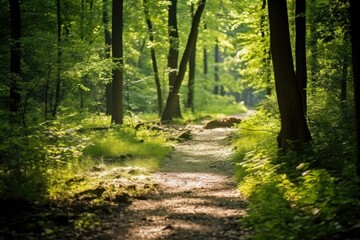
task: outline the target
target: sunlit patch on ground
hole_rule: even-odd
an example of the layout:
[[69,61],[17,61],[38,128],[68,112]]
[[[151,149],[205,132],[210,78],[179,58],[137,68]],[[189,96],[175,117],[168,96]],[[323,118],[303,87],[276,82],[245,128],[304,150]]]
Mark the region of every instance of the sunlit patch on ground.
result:
[[[124,219],[133,219],[130,221],[126,221],[118,231],[117,239],[127,239],[131,240],[146,239],[246,239],[247,233],[239,227],[238,223],[240,218],[246,214],[245,208],[246,204],[237,190],[232,176],[233,172],[232,164],[228,161],[232,152],[231,147],[227,145],[227,139],[233,129],[222,129],[204,130],[199,126],[195,126],[192,132],[193,136],[192,140],[176,145],[174,152],[160,172],[156,172],[152,176],[158,184],[159,194],[146,200],[135,200],[124,213]],[[119,236],[120,232],[125,232],[125,238]]]

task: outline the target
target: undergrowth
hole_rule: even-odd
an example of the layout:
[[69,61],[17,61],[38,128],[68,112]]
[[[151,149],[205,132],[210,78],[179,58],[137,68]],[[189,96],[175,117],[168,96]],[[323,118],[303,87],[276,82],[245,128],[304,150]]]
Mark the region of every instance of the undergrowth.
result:
[[[52,187],[53,178],[70,178],[81,172],[87,171],[100,164],[119,166],[143,167],[148,170],[155,170],[159,168],[165,158],[170,153],[170,148],[166,141],[166,134],[143,128],[136,130],[130,124],[131,119],[127,119],[123,127],[110,127],[108,116],[91,116],[82,119],[74,115],[43,123],[33,127],[16,131],[10,131],[10,126],[2,125],[2,139],[9,140],[1,144],[0,193],[1,198],[24,198],[34,202],[38,196],[46,195],[47,189]],[[107,128],[96,130],[100,126],[106,126]],[[81,129],[91,129],[86,131]]]
[[349,131],[352,120],[340,118],[340,112],[330,115],[324,108],[310,105],[310,109],[317,107],[317,111],[310,114],[311,121],[309,125],[314,139],[311,146],[311,151],[302,155],[289,151],[285,156],[277,151],[276,137],[279,127],[279,119],[277,111],[271,107],[277,104],[272,100],[267,100],[257,111],[254,115],[240,124],[235,142],[236,150],[232,159],[236,164],[235,174],[240,191],[248,198],[249,203],[248,214],[242,221],[242,225],[252,228],[253,234],[252,239],[357,239],[360,232],[360,208],[358,180],[355,176],[355,164],[354,147],[352,143],[353,133]]
[[2,124],[0,131],[1,139],[7,139],[0,146],[0,210],[1,214],[0,219],[0,235],[10,238],[36,237],[56,239],[58,234],[70,232],[65,228],[69,227],[73,229],[72,234],[80,234],[99,228],[99,218],[115,210],[117,205],[127,204],[132,198],[143,197],[155,190],[154,186],[149,177],[149,172],[160,168],[171,149],[167,142],[165,133],[143,128],[135,130],[134,126],[137,120],[133,117],[126,117],[124,126],[111,126],[108,117],[102,115],[94,116],[72,114],[26,128],[17,127],[14,131],[13,126]]
[[246,106],[242,103],[237,103],[234,98],[233,96],[224,96],[209,94],[207,94],[204,98],[203,96],[200,102],[199,100],[196,106],[195,106],[197,114],[219,114],[230,115],[234,114],[243,113],[247,111],[247,110]]

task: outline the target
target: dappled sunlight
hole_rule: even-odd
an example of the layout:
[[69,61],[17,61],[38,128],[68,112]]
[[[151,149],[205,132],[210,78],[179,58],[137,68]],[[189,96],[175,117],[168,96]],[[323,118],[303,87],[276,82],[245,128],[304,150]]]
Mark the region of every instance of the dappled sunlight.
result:
[[192,172],[189,173],[185,172],[180,173],[167,173],[157,174],[159,173],[154,174],[154,178],[158,181],[161,181],[166,187],[170,191],[175,192],[179,192],[188,189],[206,188],[210,186],[215,187],[221,187],[223,183],[227,180],[227,177],[223,175],[211,174],[206,172],[201,174]]
[[[153,179],[158,185],[159,194],[146,200],[136,200],[126,209],[126,215],[134,219],[125,230],[127,239],[190,239],[194,236],[205,239],[210,235],[218,239],[228,236],[232,239],[235,235],[238,240],[247,234],[239,229],[238,222],[246,213],[244,209],[246,204],[236,187],[232,174],[233,168],[229,160],[232,152],[231,146],[227,145],[226,140],[233,129],[222,129],[204,130],[197,125],[192,131],[192,140],[176,144],[173,152],[163,168],[158,172],[152,174]],[[119,233],[124,230],[119,229]]]

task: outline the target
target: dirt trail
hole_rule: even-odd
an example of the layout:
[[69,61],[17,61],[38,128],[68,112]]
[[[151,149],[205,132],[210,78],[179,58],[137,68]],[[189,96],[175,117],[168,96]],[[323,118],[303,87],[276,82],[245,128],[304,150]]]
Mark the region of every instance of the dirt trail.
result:
[[231,148],[228,144],[227,138],[233,130],[228,128],[223,128],[208,130],[203,130],[202,126],[193,126],[191,140],[177,144],[171,157],[161,171],[153,174],[154,179],[159,183],[160,194],[145,200],[135,200],[120,217],[114,239],[127,239],[131,240],[152,239],[182,239],[186,240],[197,239],[205,240],[216,239],[246,239],[246,232],[241,230],[238,224],[239,219],[245,214],[245,204],[236,188],[233,177],[233,168],[229,161],[231,153]]

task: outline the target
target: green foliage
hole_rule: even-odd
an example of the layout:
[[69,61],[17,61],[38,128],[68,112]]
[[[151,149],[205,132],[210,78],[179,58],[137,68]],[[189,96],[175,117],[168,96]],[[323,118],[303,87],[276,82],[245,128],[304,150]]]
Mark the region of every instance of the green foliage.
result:
[[162,161],[169,153],[169,148],[164,148],[165,142],[165,138],[163,134],[159,133],[154,133],[146,129],[142,129],[136,132],[136,135],[126,129],[121,129],[117,131],[111,131],[97,135],[92,145],[85,149],[85,154],[97,159],[108,159],[109,161],[118,159],[118,163],[121,164],[140,165],[147,166],[153,169],[157,169],[160,165]]
[[0,230],[1,235],[22,238],[21,236],[34,236],[34,238],[57,238],[62,231],[76,232],[77,236],[100,230],[100,220],[106,211],[106,215],[115,210],[116,206],[128,204],[132,198],[142,198],[155,191],[155,187],[148,176],[150,171],[158,169],[163,163],[171,149],[166,142],[166,134],[144,128],[136,130],[132,127],[138,122],[138,116],[134,116],[125,118],[126,125],[119,127],[110,125],[109,118],[103,115],[97,116],[81,113],[61,116],[56,120],[49,121],[26,128],[7,124],[3,121],[0,127],[0,138],[8,140],[1,143],[0,148],[0,194],[1,212],[5,215],[0,218],[0,223],[3,227]]
[[195,108],[196,109],[198,113],[209,114],[222,114],[229,115],[243,113],[247,111],[247,108],[242,104],[244,103],[238,103],[236,102],[234,97],[232,96],[227,96],[213,95],[209,93],[205,92],[203,92],[198,94],[197,99],[198,97],[198,101],[196,101]]
[[1,139],[5,140],[0,146],[0,160],[1,158],[0,167],[0,194],[1,198],[5,197],[12,198],[20,198],[33,201],[37,200],[38,198],[37,194],[42,193],[47,189],[44,183],[43,166],[45,164],[44,157],[44,153],[41,148],[41,141],[40,139],[30,135],[26,135],[26,129],[19,128],[15,129],[8,125],[1,125]]
[[[37,202],[45,198],[56,199],[65,193],[76,194],[99,187],[101,178],[95,171],[104,170],[110,178],[136,175],[142,168],[157,169],[170,151],[164,134],[143,128],[135,131],[133,127],[138,123],[140,117],[131,113],[146,114],[146,121],[156,120],[156,92],[150,60],[150,47],[155,47],[158,60],[159,75],[165,99],[169,89],[167,75],[168,34],[167,29],[167,0],[148,0],[148,6],[154,27],[155,42],[150,46],[143,10],[137,1],[124,1],[124,66],[114,66],[111,58],[105,57],[103,11],[101,0],[87,1],[61,0],[62,23],[61,64],[57,62],[57,36],[55,3],[50,1],[21,1],[22,26],[21,51],[21,111],[18,118],[28,127],[15,126],[8,123],[9,112],[5,111],[8,107],[10,54],[10,27],[8,1],[0,0],[0,44],[0,199],[23,199],[30,202]],[[273,95],[261,103],[261,107],[253,117],[241,123],[235,144],[237,148],[233,158],[237,165],[235,174],[242,192],[250,199],[250,215],[244,220],[254,227],[254,239],[313,239],[330,237],[339,232],[345,232],[359,223],[358,183],[355,179],[354,164],[354,112],[350,63],[350,45],[348,31],[347,1],[333,0],[317,0],[309,2],[307,11],[308,59],[309,82],[307,91],[308,103],[308,122],[313,138],[310,151],[300,156],[291,150],[285,155],[278,155],[275,138],[280,125],[276,100]],[[199,30],[196,55],[195,114],[186,112],[182,124],[189,119],[198,119],[219,114],[239,114],[247,108],[237,102],[246,100],[246,90],[252,89],[260,100],[265,87],[274,88],[269,55],[269,33],[266,8],[262,9],[262,1],[223,1],[208,1]],[[104,115],[105,105],[105,84],[110,83],[113,68],[123,67],[125,76],[124,109],[131,111],[125,118],[126,126],[119,128],[110,125],[110,117]],[[191,20],[190,4],[195,4],[196,0],[178,1],[180,55],[182,53],[188,36]],[[49,119],[54,103],[57,73],[60,68],[62,102],[56,119]],[[90,213],[83,213],[72,223],[80,231],[97,224],[97,217]],[[294,38],[294,4],[289,4],[290,30]],[[213,96],[214,85],[222,85],[227,96]],[[181,103],[185,102],[187,92],[186,79],[180,93]],[[347,85],[346,99],[341,99],[340,85],[345,81]],[[220,63],[215,63],[214,54],[216,42],[220,51]],[[208,73],[204,73],[204,50],[207,54]],[[52,229],[42,220],[40,225],[51,235]],[[104,194],[113,200],[118,192],[108,191]],[[215,83],[215,65],[220,79]],[[88,181],[82,181],[83,175],[92,178]],[[108,7],[109,20],[112,13]]]
[[[44,196],[48,188],[52,188],[52,184],[56,184],[58,178],[68,178],[92,167],[105,159],[115,163],[132,166],[139,165],[153,169],[158,168],[163,160],[169,153],[170,149],[166,143],[166,138],[164,134],[144,129],[137,131],[130,127],[116,128],[110,128],[106,130],[91,131],[92,126],[93,128],[106,126],[109,122],[107,116],[90,116],[89,118],[80,120],[78,116],[70,116],[56,121],[46,122],[35,127],[13,131],[9,125],[1,125],[1,138],[8,140],[0,145],[1,166],[0,170],[0,189],[1,197],[12,198],[24,198],[30,200]],[[82,125],[75,125],[76,122],[84,124]]]
[[5,186],[0,193],[1,198],[19,198],[31,201],[42,197],[46,192],[48,183],[47,178],[55,169],[60,168],[80,159],[82,155],[83,150],[88,143],[89,139],[83,136],[79,137],[76,132],[76,128],[72,128],[58,122],[47,122],[35,127],[29,128],[20,128],[16,131],[11,130],[14,126],[2,125],[4,131],[1,132],[6,136],[0,136],[4,139],[8,139],[7,143],[1,144],[0,152],[2,157],[1,167],[1,179]]
[[99,226],[99,223],[97,219],[96,220],[96,215],[93,213],[88,213],[88,212],[80,215],[80,217],[74,221],[74,226],[75,230],[80,231],[82,231],[86,229],[94,229]]
[[[353,160],[354,149],[348,147],[348,142],[353,137],[348,132],[350,128],[333,128],[334,125],[348,126],[349,122],[341,118],[341,114],[335,115],[329,115],[329,109],[325,100],[310,103],[310,109],[317,107],[317,111],[312,111],[310,126],[314,134],[313,139],[312,150],[303,155],[299,155],[291,152],[285,155],[278,153],[275,138],[279,128],[276,113],[269,104],[272,100],[265,102],[262,107],[255,114],[240,124],[235,144],[237,148],[233,158],[237,164],[235,175],[239,183],[239,189],[249,200],[248,214],[242,221],[243,225],[253,228],[254,233],[251,239],[329,239],[341,234],[352,237],[351,232],[357,229],[360,219],[360,215],[356,213],[360,206],[358,198],[358,182],[355,177],[355,166]],[[339,141],[347,142],[339,146]],[[319,126],[319,122],[327,124]],[[337,108],[332,107],[331,111]]]

